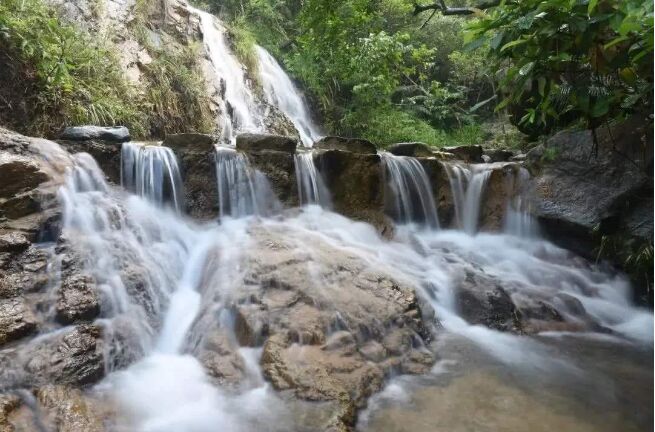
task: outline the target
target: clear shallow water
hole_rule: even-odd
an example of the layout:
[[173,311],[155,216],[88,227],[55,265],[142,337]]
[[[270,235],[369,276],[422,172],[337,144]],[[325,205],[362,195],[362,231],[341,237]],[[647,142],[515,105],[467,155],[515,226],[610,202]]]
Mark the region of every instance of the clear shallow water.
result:
[[384,432],[424,431],[445,432],[479,431],[484,432],[556,431],[599,432],[651,430],[653,422],[653,352],[619,342],[592,338],[563,336],[543,341],[563,363],[558,367],[542,369],[537,373],[528,365],[510,368],[487,355],[469,342],[453,335],[445,335],[440,342],[441,361],[436,364],[432,374],[424,377],[398,377],[370,401],[368,409],[360,416],[357,430],[361,432],[377,431]]

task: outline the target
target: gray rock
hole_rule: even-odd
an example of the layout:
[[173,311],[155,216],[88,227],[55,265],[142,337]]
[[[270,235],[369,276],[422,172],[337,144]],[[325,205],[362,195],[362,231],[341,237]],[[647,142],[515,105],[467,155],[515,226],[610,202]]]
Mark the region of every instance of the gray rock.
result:
[[236,148],[241,151],[248,152],[266,150],[271,150],[289,153],[295,153],[298,142],[296,139],[287,136],[268,134],[261,134],[245,133],[237,136],[236,141]]
[[10,299],[0,300],[0,345],[19,339],[35,331],[37,327],[36,319],[25,301],[21,298],[12,298]]
[[484,162],[506,162],[511,160],[515,153],[510,150],[502,149],[491,149],[489,150],[485,150],[483,156],[488,156],[489,160]]
[[75,273],[68,277],[64,278],[58,291],[58,296],[56,304],[56,317],[57,321],[63,324],[69,324],[79,321],[90,321],[99,315],[100,309],[98,296],[93,279],[86,275]]
[[36,188],[41,184],[49,179],[48,175],[42,171],[39,165],[31,158],[2,151],[0,154],[0,198],[7,198],[12,197],[20,193],[32,190]]
[[497,281],[488,276],[472,271],[466,271],[466,276],[456,284],[456,304],[459,312],[470,324],[480,324],[500,331],[518,331],[520,327],[518,311],[509,294],[499,285]]
[[203,150],[208,151],[212,150],[216,140],[214,136],[206,134],[196,133],[167,134],[162,145],[176,149],[186,148],[185,149],[193,148],[193,150]]
[[418,142],[412,142],[408,143],[400,143],[394,144],[387,148],[387,151],[395,155],[401,156],[422,157],[428,157],[433,156],[433,152],[431,148],[426,144]]
[[[642,202],[644,197],[652,196],[652,179],[647,174],[649,165],[652,174],[652,154],[644,154],[642,141],[649,132],[652,142],[652,128],[644,130],[636,125],[634,120],[615,127],[610,131],[603,127],[598,130],[598,149],[594,148],[591,131],[562,131],[528,153],[528,165],[535,174],[534,181],[536,196],[535,214],[539,219],[546,234],[554,241],[584,256],[591,257],[596,246],[596,237],[615,232],[633,202]],[[652,226],[652,208],[637,214],[643,216],[636,218]],[[622,225],[636,227],[642,225],[633,219],[629,224]],[[652,241],[652,230],[649,238],[643,239]],[[640,231],[634,229],[634,234],[638,235]]]
[[96,140],[106,141],[120,143],[130,141],[130,134],[128,129],[124,126],[108,127],[100,126],[86,125],[84,126],[72,126],[66,127],[60,137],[63,140],[79,141]]
[[14,253],[23,251],[29,247],[31,243],[24,233],[12,231],[4,234],[0,234],[0,252],[10,252]]
[[377,154],[377,149],[374,144],[367,140],[359,138],[351,138],[331,136],[327,136],[322,138],[314,144],[314,149],[329,150],[337,150],[363,154]]
[[482,157],[483,153],[482,147],[478,145],[466,145],[462,146],[445,147],[441,149],[448,153],[454,154],[456,158],[464,161],[470,163],[482,163],[483,161]]
[[25,365],[25,369],[37,383],[53,383],[80,386],[94,383],[98,381],[104,376],[105,369],[101,331],[97,325],[79,325],[68,331],[50,338],[45,338],[30,352]]

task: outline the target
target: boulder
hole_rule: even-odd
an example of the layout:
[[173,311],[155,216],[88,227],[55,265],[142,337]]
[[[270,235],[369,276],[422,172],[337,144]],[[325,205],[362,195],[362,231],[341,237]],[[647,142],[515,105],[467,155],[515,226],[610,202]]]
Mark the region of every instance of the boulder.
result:
[[60,137],[61,140],[80,141],[96,140],[119,143],[130,141],[130,134],[128,129],[124,126],[110,127],[88,125],[83,126],[71,126],[65,128]]
[[[316,166],[322,175],[326,186],[330,191],[335,211],[352,218],[368,222],[375,223],[385,220],[384,211],[384,196],[381,160],[378,154],[360,154],[337,150],[329,150],[315,154],[315,160]],[[384,224],[379,226],[382,230]]]
[[168,136],[163,144],[170,147],[176,155],[184,181],[184,200],[187,214],[197,219],[206,220],[215,219],[218,215],[218,193],[216,177],[214,138],[210,135],[196,134],[177,134]]
[[0,300],[0,345],[19,339],[34,332],[37,328],[37,324],[36,319],[25,300],[21,298],[9,298],[11,299]]
[[38,383],[52,383],[76,386],[82,386],[95,383],[103,377],[105,372],[104,346],[101,335],[101,330],[97,325],[84,324],[73,327],[69,330],[39,340],[28,352],[24,353],[24,367],[29,376],[29,380]]
[[[637,119],[633,119],[610,129],[604,127],[597,130],[598,146],[594,144],[592,132],[587,130],[560,132],[528,153],[528,165],[534,176],[535,202],[534,214],[539,219],[543,231],[555,242],[584,256],[596,258],[594,252],[601,236],[619,233],[652,243],[652,230],[631,229],[641,225],[652,226],[652,145],[643,142],[652,143],[652,126],[645,125]],[[642,213],[637,212],[637,220],[626,223],[638,203],[650,203]]]
[[412,142],[408,143],[401,143],[393,144],[387,148],[387,151],[395,155],[401,156],[422,157],[428,157],[433,156],[433,152],[431,148],[426,144],[418,142]]
[[482,157],[483,153],[482,147],[478,145],[465,145],[463,146],[443,147],[441,150],[455,155],[456,158],[464,161],[470,163],[482,163],[483,161]]
[[493,279],[481,273],[467,270],[464,277],[456,283],[456,304],[459,312],[470,324],[478,324],[501,331],[518,331],[520,327],[520,321],[517,309],[508,293]]
[[350,138],[331,136],[327,136],[318,140],[314,145],[314,149],[329,150],[337,150],[370,155],[376,154],[377,150],[376,146],[368,140],[357,138]]
[[62,280],[58,293],[56,304],[56,317],[57,321],[63,324],[70,324],[79,321],[91,321],[99,315],[100,309],[98,296],[93,279],[89,276],[78,273],[73,273]]
[[43,171],[38,163],[32,158],[3,151],[0,154],[0,199],[12,197],[20,193],[29,191],[34,189],[49,179],[48,175]]
[[249,151],[247,156],[249,162],[252,167],[263,173],[268,180],[276,196],[280,201],[288,206],[296,206],[298,203],[298,194],[294,158],[294,154],[282,151],[266,150],[258,150],[256,151]]
[[28,248],[31,243],[25,234],[20,232],[15,231],[11,231],[0,235],[0,252],[9,252],[14,253],[21,252]]
[[501,162],[506,162],[510,160],[515,154],[513,151],[504,149],[489,149],[484,151],[483,157],[486,156],[489,158],[488,163]]
[[211,151],[217,139],[212,135],[197,133],[179,133],[177,134],[168,134],[163,141],[162,145],[175,149],[188,149],[193,148],[194,150],[207,151]]
[[267,150],[271,150],[288,153],[295,153],[296,149],[298,143],[296,139],[287,136],[267,134],[261,134],[245,133],[237,136],[236,141],[236,148],[241,151],[247,152]]

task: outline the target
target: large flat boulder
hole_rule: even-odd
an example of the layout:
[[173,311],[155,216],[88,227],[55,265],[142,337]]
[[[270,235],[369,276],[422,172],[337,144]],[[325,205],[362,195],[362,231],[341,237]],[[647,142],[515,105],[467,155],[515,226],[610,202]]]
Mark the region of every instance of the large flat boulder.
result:
[[440,150],[455,155],[456,158],[465,162],[472,163],[482,163],[483,161],[482,157],[483,153],[482,147],[478,145],[465,145],[461,146],[444,147]]
[[429,157],[434,155],[432,149],[427,144],[419,142],[409,142],[407,143],[401,143],[393,144],[387,148],[387,151],[395,155],[399,156],[422,157]]
[[359,138],[351,138],[332,136],[327,136],[318,140],[314,145],[314,149],[329,150],[337,150],[363,154],[377,154],[377,149],[374,144],[367,140]]
[[290,153],[295,153],[298,144],[297,139],[287,136],[268,134],[263,134],[245,133],[237,136],[236,141],[236,148],[241,151],[247,152],[269,150]]
[[130,141],[130,134],[128,129],[123,126],[112,126],[112,127],[88,125],[82,126],[71,126],[65,128],[60,137],[61,140],[80,141],[97,140],[120,143]]
[[163,141],[162,145],[176,149],[187,149],[192,148],[196,150],[210,150],[216,142],[216,138],[213,136],[208,134],[194,133],[180,133],[167,135]]

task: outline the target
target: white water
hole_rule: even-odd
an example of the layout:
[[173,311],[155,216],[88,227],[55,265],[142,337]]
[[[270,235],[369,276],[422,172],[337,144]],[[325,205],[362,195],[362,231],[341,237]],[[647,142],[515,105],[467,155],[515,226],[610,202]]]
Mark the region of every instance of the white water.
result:
[[321,175],[316,168],[312,152],[299,152],[294,157],[294,161],[299,200],[300,205],[315,204],[325,208],[331,208],[331,201],[329,191],[325,185]]
[[[293,430],[293,419],[262,379],[257,364],[258,350],[241,351],[252,377],[246,387],[229,392],[210,381],[199,361],[191,355],[190,341],[202,337],[206,331],[223,326],[220,311],[230,307],[230,293],[244,278],[248,270],[242,266],[240,256],[253,247],[249,229],[257,226],[284,232],[291,245],[311,254],[313,244],[328,243],[337,250],[363,259],[371,269],[393,272],[394,277],[414,287],[435,311],[446,332],[464,337],[502,362],[516,368],[541,373],[565,370],[569,373],[582,373],[584,365],[576,365],[535,338],[518,336],[467,323],[459,314],[456,300],[458,284],[470,271],[492,277],[515,298],[543,299],[553,305],[572,323],[583,319],[559,300],[567,296],[577,298],[593,320],[626,340],[638,344],[652,345],[653,315],[630,304],[628,283],[623,277],[606,274],[545,241],[502,234],[478,234],[474,236],[458,231],[425,231],[410,224],[400,228],[392,241],[383,240],[370,225],[353,221],[315,206],[305,206],[299,214],[269,218],[225,218],[220,225],[198,225],[136,196],[130,196],[107,185],[94,161],[86,154],[76,156],[77,165],[60,194],[64,208],[63,235],[86,257],[85,262],[103,293],[103,316],[100,320],[108,345],[124,344],[110,351],[109,357],[131,353],[136,360],[129,368],[111,373],[97,388],[119,407],[118,430],[162,431],[215,431],[218,425],[224,431]],[[230,178],[249,177],[247,162],[226,158],[226,165],[245,171]],[[251,190],[252,181],[243,182]]]
[[181,212],[183,205],[183,186],[180,171],[176,157],[171,149],[160,145],[151,145],[144,143],[127,142],[122,144],[121,153],[121,183],[124,188],[133,191],[159,205],[163,205],[167,199],[172,201],[174,208]]
[[229,147],[217,146],[215,154],[219,209],[219,215],[222,219],[227,216],[240,217],[251,215],[263,215],[270,214],[278,208],[279,204],[271,189],[269,182],[263,174],[251,167],[245,155]]
[[436,207],[430,182],[424,169],[417,159],[411,157],[397,156],[384,152],[381,153],[388,193],[385,193],[385,201],[393,208],[392,215],[398,222],[406,224],[413,222],[422,223],[429,227],[438,228],[439,224]]
[[227,143],[233,143],[238,133],[245,132],[264,132],[263,114],[256,100],[246,76],[244,68],[228,47],[226,39],[226,30],[218,19],[209,13],[190,7],[190,11],[200,16],[205,47],[213,67],[223,93],[221,99],[221,132],[223,141]]
[[293,123],[299,134],[301,141],[305,147],[312,147],[314,142],[321,136],[318,128],[314,123],[312,119],[307,105],[303,96],[293,83],[290,78],[271,54],[260,46],[256,46],[256,49],[259,61],[259,72],[261,81],[267,101],[272,105],[278,107]]

